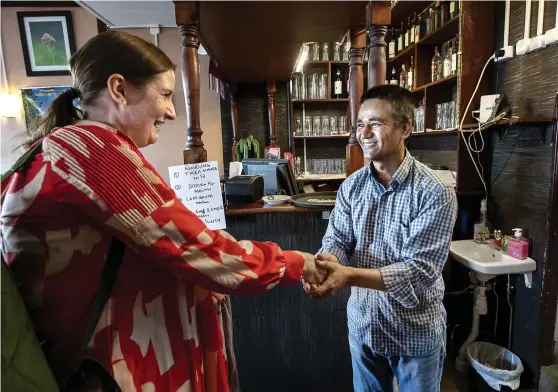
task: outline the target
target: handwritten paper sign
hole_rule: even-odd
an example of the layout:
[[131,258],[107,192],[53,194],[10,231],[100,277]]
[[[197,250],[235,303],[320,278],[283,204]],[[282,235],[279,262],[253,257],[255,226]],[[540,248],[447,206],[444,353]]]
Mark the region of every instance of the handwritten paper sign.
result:
[[213,230],[226,228],[226,224],[217,161],[203,163],[182,165],[169,167],[169,174],[171,187],[175,192],[177,196],[188,209],[196,214],[209,228]]

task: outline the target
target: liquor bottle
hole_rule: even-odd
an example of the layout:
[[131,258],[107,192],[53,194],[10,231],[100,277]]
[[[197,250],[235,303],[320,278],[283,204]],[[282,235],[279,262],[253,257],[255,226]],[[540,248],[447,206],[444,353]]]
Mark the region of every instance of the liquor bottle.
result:
[[452,46],[452,54],[451,67],[451,71],[452,75],[453,75],[457,74],[457,70],[458,50],[458,37],[457,35]]
[[410,45],[411,27],[411,19],[412,18],[408,17],[408,27],[405,34],[405,48],[406,48]]
[[416,43],[421,39],[423,38],[424,24],[422,16],[420,16],[415,26],[415,43]]
[[397,53],[395,35],[395,28],[392,28],[391,39],[389,43],[389,57],[390,59],[394,57],[395,57],[396,53]]
[[417,14],[418,13],[414,12],[414,16],[412,22],[410,26],[410,44],[414,44],[416,42],[415,39],[415,30],[417,22],[418,22],[417,18]]
[[450,18],[452,18],[456,17],[459,13],[459,1],[453,0],[451,0],[449,6]]
[[446,50],[446,53],[444,57],[443,64],[443,76],[444,78],[448,77],[453,74],[452,73],[452,50],[451,41],[450,41]]
[[335,82],[334,83],[334,93],[337,99],[341,98],[343,92],[342,91],[342,85],[341,74],[340,69],[338,69],[336,74],[337,76],[337,78]]
[[397,79],[395,67],[393,67],[392,70],[391,74],[390,85],[398,85],[399,83]]
[[441,70],[442,72],[441,66],[442,66],[441,62],[441,58],[438,51],[438,47],[436,45],[435,49],[435,53],[432,59],[431,66],[431,76],[432,82],[436,81],[441,79]]
[[404,63],[401,67],[401,69],[399,81],[399,86],[403,88],[406,88],[407,86],[407,74],[406,69]]
[[414,81],[414,58],[415,57],[411,56],[411,61],[407,75],[407,87],[409,90],[413,90],[414,86],[415,88]]
[[401,27],[397,43],[397,49],[398,53],[402,51],[404,48],[404,37],[403,22],[401,22]]

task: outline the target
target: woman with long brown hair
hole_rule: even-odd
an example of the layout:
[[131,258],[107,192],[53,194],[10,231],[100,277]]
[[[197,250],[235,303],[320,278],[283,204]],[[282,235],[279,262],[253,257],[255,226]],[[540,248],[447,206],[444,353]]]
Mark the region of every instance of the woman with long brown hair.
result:
[[[175,85],[174,65],[159,48],[135,36],[111,30],[93,38],[74,55],[70,62],[74,85],[53,102],[31,140],[31,144],[40,141],[42,150],[26,169],[13,175],[7,186],[2,211],[3,256],[11,268],[40,338],[57,349],[48,356],[57,379],[64,384],[81,355],[80,346],[107,253],[114,236],[127,246],[111,296],[90,342],[89,354],[109,370],[123,391],[228,391],[227,370],[220,332],[210,291],[244,295],[263,294],[277,285],[296,285],[303,278],[317,284],[324,279],[310,254],[281,250],[276,244],[236,240],[226,232],[209,230],[200,219],[185,207],[137,149],[157,141],[159,131],[166,122],[176,118],[171,98]],[[79,100],[78,109],[72,102]]]

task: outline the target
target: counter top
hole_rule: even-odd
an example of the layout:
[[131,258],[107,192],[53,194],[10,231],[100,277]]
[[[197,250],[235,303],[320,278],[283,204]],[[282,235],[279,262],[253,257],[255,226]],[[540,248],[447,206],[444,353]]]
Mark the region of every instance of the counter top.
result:
[[264,204],[262,200],[248,204],[229,204],[225,210],[225,215],[228,216],[254,215],[255,214],[284,213],[300,213],[315,212],[328,211],[332,210],[332,207],[324,207],[312,208],[298,207],[289,203],[273,206]]

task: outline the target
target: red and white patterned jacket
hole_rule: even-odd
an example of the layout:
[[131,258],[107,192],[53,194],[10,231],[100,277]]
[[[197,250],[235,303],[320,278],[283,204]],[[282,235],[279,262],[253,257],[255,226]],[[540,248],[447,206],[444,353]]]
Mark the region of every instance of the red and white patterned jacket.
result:
[[220,330],[210,291],[243,295],[263,294],[277,285],[294,285],[300,282],[304,260],[299,253],[281,250],[276,244],[268,242],[237,241],[225,231],[212,231],[180,202],[127,136],[103,124],[86,122],[54,130],[43,142],[43,150],[23,172],[13,175],[9,184],[2,184],[5,197],[2,209],[2,251],[13,272],[40,337],[53,344],[61,344],[65,349],[50,363],[60,379],[70,372],[82,342],[85,328],[112,236],[116,236],[128,246],[111,296],[90,344],[93,357],[110,369],[124,391],[217,392],[228,391],[226,357]]

